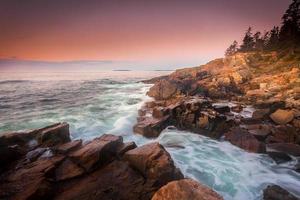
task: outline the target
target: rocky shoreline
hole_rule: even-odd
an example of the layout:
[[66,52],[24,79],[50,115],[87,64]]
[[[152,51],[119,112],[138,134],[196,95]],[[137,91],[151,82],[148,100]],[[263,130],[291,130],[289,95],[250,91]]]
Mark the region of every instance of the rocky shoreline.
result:
[[[282,61],[275,53],[263,54],[259,56],[254,53],[238,53],[233,56],[215,60],[203,66],[178,70],[168,76],[154,78],[144,82],[154,84],[147,94],[155,99],[147,103],[139,110],[137,123],[134,127],[135,132],[149,138],[158,137],[162,130],[170,126],[174,126],[180,130],[186,130],[218,140],[223,139],[249,152],[267,154],[277,163],[283,163],[295,159],[299,160],[294,167],[295,173],[300,173],[300,76],[299,63]],[[28,131],[4,133],[0,135],[0,199],[140,199],[167,200],[175,199],[186,200],[195,199],[218,200],[223,198],[213,190],[183,175],[175,165],[170,155],[160,143],[151,143],[138,147],[134,142],[124,143],[122,137],[105,134],[88,142],[70,139],[69,125],[65,123],[58,123],[44,128]],[[266,187],[262,195],[265,200],[280,199],[292,200],[297,198],[279,186],[274,185]]]

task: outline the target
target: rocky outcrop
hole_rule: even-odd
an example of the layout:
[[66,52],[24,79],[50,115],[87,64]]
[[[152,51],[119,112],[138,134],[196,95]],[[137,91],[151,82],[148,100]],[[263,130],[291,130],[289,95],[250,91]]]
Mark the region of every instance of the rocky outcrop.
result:
[[152,199],[153,200],[222,200],[223,198],[214,191],[206,186],[203,185],[191,179],[182,179],[184,180],[175,181],[171,182],[164,186],[156,192]]
[[[9,167],[2,169],[0,180],[0,199],[93,199],[151,199],[154,193],[162,186],[173,180],[183,179],[183,175],[175,166],[168,152],[158,143],[154,143],[138,147],[133,143],[123,143],[123,137],[105,134],[100,137],[83,144],[81,140],[74,141],[70,141],[68,128],[68,124],[64,123],[60,123],[49,127],[24,133],[4,134],[0,137],[1,148],[14,149],[14,145],[20,146],[22,152],[16,156],[14,154],[9,163],[5,162]],[[29,145],[32,140],[37,138],[37,144],[33,145]],[[11,154],[7,154],[5,158],[10,158]]]
[[158,100],[163,100],[168,99],[172,97],[176,94],[177,90],[177,86],[173,83],[169,81],[164,80],[160,80],[151,88],[150,89],[147,94],[152,97],[153,97]]
[[278,110],[270,115],[270,118],[276,123],[282,125],[284,125],[290,122],[294,119],[294,115],[293,111],[284,110],[280,109],[278,109]]
[[287,191],[279,186],[275,185],[271,185],[273,186],[268,186],[263,192],[263,200],[298,200],[300,199],[291,194]]

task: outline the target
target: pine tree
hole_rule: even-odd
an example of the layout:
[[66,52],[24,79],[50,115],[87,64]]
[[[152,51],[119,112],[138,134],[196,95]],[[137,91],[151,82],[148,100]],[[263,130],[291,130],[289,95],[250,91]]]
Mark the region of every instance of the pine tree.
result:
[[240,48],[239,51],[244,52],[252,51],[254,49],[255,41],[254,43],[254,38],[252,36],[252,29],[253,28],[249,27],[245,34],[244,38],[243,39],[243,43]]
[[272,30],[270,31],[268,41],[267,39],[266,46],[266,50],[275,50],[279,48],[279,27],[275,26],[274,26]]
[[238,43],[236,40],[226,49],[225,54],[225,56],[229,56],[233,55],[237,52],[238,48]]
[[261,31],[260,33],[259,31],[255,33],[253,37],[254,41],[254,49],[260,51],[262,51],[264,48],[264,39],[265,38],[261,37]]
[[300,41],[300,0],[293,0],[292,4],[289,7],[285,13],[282,18],[282,26],[280,30],[280,33],[279,38],[282,46],[285,47],[291,47],[292,45],[292,49],[295,45],[299,45]]

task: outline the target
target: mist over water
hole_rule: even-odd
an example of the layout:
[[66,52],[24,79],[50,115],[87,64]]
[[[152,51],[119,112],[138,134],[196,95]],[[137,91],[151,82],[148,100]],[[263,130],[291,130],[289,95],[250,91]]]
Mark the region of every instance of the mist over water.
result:
[[277,184],[300,196],[300,175],[290,169],[290,163],[278,165],[266,155],[248,153],[226,142],[213,140],[205,137],[187,132],[166,129],[159,138],[152,140],[144,138],[132,132],[132,127],[136,123],[137,111],[144,102],[150,100],[146,93],[150,86],[136,81],[166,74],[171,72],[154,72],[132,71],[120,72],[104,71],[102,72],[78,72],[16,73],[0,73],[0,132],[39,128],[54,123],[64,121],[69,123],[73,139],[89,140],[105,133],[111,133],[123,136],[125,141],[134,141],[139,145],[150,142],[157,141],[164,145],[170,153],[176,164],[187,177],[192,177],[213,188],[228,200],[232,199],[241,200],[252,200],[261,199],[262,191],[268,184]]

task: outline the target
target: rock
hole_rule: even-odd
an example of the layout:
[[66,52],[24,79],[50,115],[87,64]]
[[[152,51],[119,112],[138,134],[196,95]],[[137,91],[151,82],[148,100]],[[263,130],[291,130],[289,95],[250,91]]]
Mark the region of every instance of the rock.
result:
[[35,149],[31,151],[26,154],[26,159],[31,162],[35,161],[46,151],[50,149],[47,148],[39,148]]
[[278,164],[290,161],[293,159],[285,153],[281,152],[279,152],[272,150],[267,149],[267,154]]
[[59,153],[65,154],[75,150],[81,146],[82,144],[82,140],[76,140],[66,143],[63,144],[58,146],[55,148],[53,149]]
[[268,137],[266,140],[267,143],[299,143],[300,141],[300,136],[297,132],[297,131],[293,126],[287,125],[279,125],[281,126],[277,126],[271,131],[273,132],[272,135],[268,136]]
[[154,107],[153,110],[152,116],[156,118],[163,118],[164,116],[168,115],[168,110],[166,108],[162,107]]
[[253,112],[252,117],[254,119],[262,119],[266,118],[270,111],[270,109],[266,108],[264,109],[258,109]]
[[120,156],[121,156],[128,151],[133,149],[137,147],[138,146],[134,143],[136,142],[127,142],[129,143],[124,143],[120,146],[119,147],[117,150],[117,154]]
[[173,162],[169,153],[165,150],[163,146],[158,143],[151,143],[146,145],[145,145],[126,152],[123,158],[129,162],[132,167],[136,169],[146,177],[153,180],[155,185],[164,185],[170,181],[180,179],[184,177],[179,170],[175,166]]
[[19,145],[13,145],[11,146],[0,146],[0,171],[1,173],[1,168],[5,167],[12,162],[17,160],[17,159],[21,158],[21,156],[25,154],[24,150],[19,147]]
[[91,171],[95,166],[103,164],[109,160],[111,156],[113,156],[116,152],[118,146],[122,144],[122,137],[120,137],[112,135],[105,135],[107,134],[95,139],[89,143],[85,145],[79,149],[71,153],[70,156],[72,159],[74,161],[82,167],[87,171]]
[[265,153],[266,151],[264,143],[263,143],[259,141],[252,135],[244,129],[242,129],[238,127],[235,127],[225,134],[225,139],[227,140],[234,145],[235,145],[247,151],[255,153]]
[[230,107],[228,105],[219,103],[215,103],[217,104],[213,104],[213,106],[214,110],[215,110],[220,113],[222,114],[230,112]]
[[207,128],[209,124],[209,119],[207,115],[204,115],[200,117],[199,116],[198,123],[199,128]]
[[147,111],[145,108],[142,108],[138,110],[138,115],[141,116],[145,116]]
[[39,130],[38,129],[37,137],[38,143],[42,145],[43,146],[52,146],[68,142],[70,141],[69,125],[66,123],[58,123]]
[[243,110],[243,106],[239,105],[231,107],[231,111],[234,112],[239,113]]
[[258,140],[263,141],[264,141],[271,132],[271,130],[266,128],[265,129],[261,128],[263,129],[254,129],[247,131],[258,139]]
[[270,115],[270,118],[276,123],[282,125],[286,124],[292,121],[294,117],[294,113],[291,111],[279,109],[278,110]]
[[163,129],[170,125],[170,117],[169,115],[159,119],[149,117],[145,118],[137,123],[133,128],[134,132],[137,133],[138,133],[146,137],[151,138],[159,136],[159,135]]
[[294,196],[284,189],[279,186],[275,185],[271,185],[273,186],[268,186],[263,192],[263,199],[266,200],[298,200],[300,199]]
[[77,165],[69,159],[66,159],[56,168],[55,177],[57,181],[60,181],[76,177],[81,175],[85,172],[84,169],[83,169]]
[[177,181],[173,181],[164,186],[157,191],[152,198],[152,200],[220,200],[224,199],[221,196],[211,189],[191,179],[184,179]]
[[154,97],[157,100],[163,100],[168,99],[175,95],[177,91],[177,86],[169,81],[165,80],[160,80],[162,81],[159,81],[152,87],[150,89],[147,93],[150,97]]
[[294,127],[299,128],[300,128],[300,119],[294,119],[292,123]]
[[269,144],[267,145],[267,149],[271,149],[276,151],[278,152],[282,152],[292,156],[300,156],[300,145],[289,143],[276,143],[272,144]]

